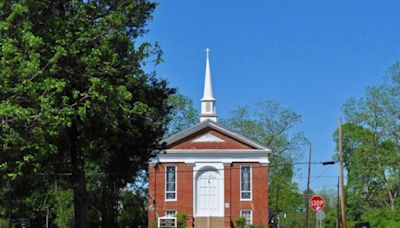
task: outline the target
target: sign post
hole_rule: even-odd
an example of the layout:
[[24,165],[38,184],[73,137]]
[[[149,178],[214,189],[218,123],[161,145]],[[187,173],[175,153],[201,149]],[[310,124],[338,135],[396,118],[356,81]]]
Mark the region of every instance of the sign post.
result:
[[315,195],[310,198],[309,203],[310,208],[314,211],[318,211],[323,209],[324,207],[324,200],[322,196]]
[[320,210],[319,209],[316,213],[317,225],[318,228],[322,227],[321,222],[325,217],[326,216],[324,211]]
[[316,195],[314,196],[312,196],[309,201],[309,205],[312,210],[316,212],[316,220],[317,228],[321,227],[320,226],[321,220],[325,217],[325,213],[321,210],[324,208],[324,200],[322,196]]

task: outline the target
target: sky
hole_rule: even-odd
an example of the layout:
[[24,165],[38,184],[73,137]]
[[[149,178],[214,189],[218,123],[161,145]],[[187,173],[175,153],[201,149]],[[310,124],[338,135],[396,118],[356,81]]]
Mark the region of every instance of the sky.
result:
[[[276,101],[286,108],[290,108],[302,116],[302,121],[295,129],[302,131],[312,144],[312,162],[332,160],[335,149],[335,143],[332,136],[338,125],[338,118],[342,116],[341,107],[350,97],[361,98],[365,93],[366,87],[382,83],[388,67],[400,60],[400,1],[396,0],[321,0],[302,1],[296,0],[279,0],[237,1],[208,0],[194,1],[165,0],[160,2],[153,15],[153,19],[148,25],[149,32],[142,38],[147,41],[160,43],[163,53],[164,62],[156,68],[157,74],[169,81],[170,86],[178,88],[179,92],[191,98],[199,110],[203,89],[205,66],[205,48],[211,48],[210,58],[214,95],[219,118],[228,118],[232,110],[239,106],[251,106],[263,99]],[[311,170],[311,188],[317,191],[324,188],[335,189],[339,171],[338,164],[332,166],[312,165]],[[301,190],[305,189],[307,178],[295,178]],[[307,166],[302,165],[296,176],[307,177]],[[308,148],[298,152],[304,155],[301,161],[308,161]]]

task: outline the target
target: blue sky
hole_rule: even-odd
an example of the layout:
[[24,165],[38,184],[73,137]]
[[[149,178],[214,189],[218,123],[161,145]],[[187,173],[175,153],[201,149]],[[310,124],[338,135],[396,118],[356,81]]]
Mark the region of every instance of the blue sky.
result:
[[[382,83],[388,67],[400,59],[400,0],[374,0],[333,0],[302,1],[290,0],[268,1],[264,0],[254,1],[222,1],[214,0],[188,1],[166,0],[160,2],[148,27],[150,31],[143,39],[159,42],[164,52],[164,62],[157,67],[158,75],[167,79],[172,87],[177,87],[181,93],[192,98],[198,109],[203,88],[205,65],[205,48],[209,46],[214,94],[217,100],[217,112],[221,118],[227,118],[231,110],[238,106],[250,106],[262,99],[274,100],[302,115],[302,123],[298,126],[313,143],[313,161],[322,161],[331,160],[335,145],[331,136],[336,128],[341,106],[350,97],[362,97],[366,87]],[[312,165],[312,176],[335,176],[339,175],[338,164],[329,168],[318,165]],[[311,185],[316,190],[323,188],[334,188],[337,179],[329,177],[322,177],[313,181]],[[297,179],[301,189],[305,188],[306,178]],[[307,176],[305,166],[296,175]],[[304,149],[302,160],[306,160],[308,151]]]

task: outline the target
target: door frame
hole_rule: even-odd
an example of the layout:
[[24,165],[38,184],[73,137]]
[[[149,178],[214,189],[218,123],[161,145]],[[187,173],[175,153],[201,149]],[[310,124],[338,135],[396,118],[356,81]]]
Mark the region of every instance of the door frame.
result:
[[220,176],[218,185],[219,191],[219,207],[218,214],[212,217],[224,217],[224,195],[225,191],[224,184],[225,186],[224,175],[224,167],[223,163],[217,162],[213,163],[195,163],[193,169],[193,216],[196,217],[198,216],[197,209],[197,174],[208,167],[208,168],[212,168],[216,170]]

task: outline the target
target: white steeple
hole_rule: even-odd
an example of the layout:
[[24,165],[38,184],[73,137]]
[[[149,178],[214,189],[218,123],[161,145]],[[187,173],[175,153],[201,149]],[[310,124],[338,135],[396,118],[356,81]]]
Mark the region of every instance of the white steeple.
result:
[[204,92],[203,97],[201,100],[201,109],[200,120],[201,122],[208,119],[215,121],[217,121],[217,117],[216,110],[215,106],[216,100],[213,96],[211,77],[211,73],[209,59],[209,53],[210,49],[206,47],[206,68],[205,75]]

